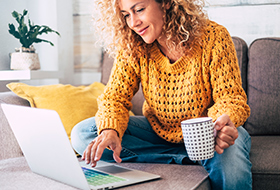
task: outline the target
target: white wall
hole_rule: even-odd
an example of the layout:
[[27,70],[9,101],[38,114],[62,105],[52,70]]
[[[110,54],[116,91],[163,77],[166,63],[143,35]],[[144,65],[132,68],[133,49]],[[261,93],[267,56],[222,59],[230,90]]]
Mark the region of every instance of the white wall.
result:
[[229,0],[225,1],[217,0],[208,0],[208,6],[206,9],[208,13],[210,19],[215,21],[225,26],[228,30],[232,36],[237,36],[243,38],[246,42],[249,46],[255,38],[268,37],[280,37],[280,20],[279,22],[280,14],[280,0]]
[[10,23],[14,22],[14,18],[12,17],[11,12],[14,10],[22,10],[24,6],[25,8],[27,5],[26,1],[10,0],[8,1],[4,0],[0,0],[0,10],[1,14],[0,25],[0,44],[1,42],[0,49],[0,70],[2,70],[9,69],[10,65],[9,64],[9,53],[13,52],[15,47],[19,47],[20,45],[14,37],[8,33],[8,23]]
[[[56,0],[41,1],[35,0],[28,0],[27,3],[27,8],[29,12],[29,16],[32,21],[36,24],[41,25],[46,25],[55,30],[57,30],[58,27],[57,22],[57,11]],[[39,56],[42,70],[58,70],[58,39],[57,35],[53,33],[48,33],[50,34],[43,34],[42,36],[38,37],[44,39],[48,40],[54,43],[55,46],[52,46],[47,43],[42,43],[34,44],[35,49],[38,51]]]
[[[10,62],[9,53],[13,52],[15,47],[19,47],[20,45],[18,41],[11,35],[8,32],[8,23],[10,23],[14,22],[14,18],[12,17],[11,12],[14,10],[22,10],[24,6],[26,8],[27,4],[25,0],[21,1],[15,0],[10,0],[8,1],[4,0],[0,0],[0,10],[1,14],[0,25],[0,44],[1,42],[0,49],[0,70],[6,70],[10,68]],[[3,82],[0,81],[0,92],[9,90],[5,87],[5,85],[10,82],[5,81]]]
[[[10,65],[9,53],[13,52],[15,47],[20,47],[20,44],[18,40],[8,33],[8,23],[12,23],[17,24],[11,13],[15,10],[22,13],[23,9],[27,9],[29,12],[29,16],[30,20],[39,25],[46,25],[53,29],[58,31],[61,35],[59,38],[55,33],[43,34],[40,38],[48,40],[54,43],[54,47],[46,43],[33,44],[39,56],[42,70],[63,71],[65,78],[60,80],[56,79],[46,80],[41,80],[23,81],[29,84],[35,85],[39,85],[62,82],[63,83],[71,83],[73,74],[73,30],[72,7],[72,1],[66,0],[10,0],[8,1],[4,0],[0,0],[0,10],[1,14],[0,25],[0,40],[1,44],[0,49],[0,70],[5,70],[9,69]],[[4,83],[2,81],[2,86],[0,82],[0,90]]]

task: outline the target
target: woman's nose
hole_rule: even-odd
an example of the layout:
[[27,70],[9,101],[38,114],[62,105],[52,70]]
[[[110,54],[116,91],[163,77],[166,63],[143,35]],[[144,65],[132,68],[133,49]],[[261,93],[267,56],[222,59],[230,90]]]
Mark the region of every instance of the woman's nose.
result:
[[141,22],[138,16],[136,15],[132,15],[130,20],[130,24],[131,28],[136,27],[141,23]]

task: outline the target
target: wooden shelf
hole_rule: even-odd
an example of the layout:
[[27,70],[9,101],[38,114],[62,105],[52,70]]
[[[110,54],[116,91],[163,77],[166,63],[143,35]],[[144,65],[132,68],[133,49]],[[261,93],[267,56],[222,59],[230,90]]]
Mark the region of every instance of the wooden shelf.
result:
[[63,78],[63,73],[60,71],[52,71],[34,70],[0,70],[0,81],[5,81],[20,80],[24,80],[43,79],[48,79]]

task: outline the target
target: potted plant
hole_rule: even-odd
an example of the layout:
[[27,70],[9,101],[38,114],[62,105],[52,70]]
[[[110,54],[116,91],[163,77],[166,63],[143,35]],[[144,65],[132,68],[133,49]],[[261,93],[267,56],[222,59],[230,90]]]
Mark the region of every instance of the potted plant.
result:
[[25,10],[24,9],[23,14],[21,14],[15,11],[12,12],[12,16],[14,17],[18,24],[18,25],[17,29],[13,24],[9,23],[9,33],[19,40],[22,46],[23,47],[17,48],[14,50],[17,52],[11,53],[11,69],[28,69],[33,70],[40,69],[40,65],[39,58],[37,53],[35,53],[35,49],[33,46],[34,43],[46,42],[53,46],[55,45],[50,41],[38,38],[39,35],[46,34],[50,32],[53,32],[60,36],[58,32],[53,30],[47,26],[41,25],[43,26],[35,25],[31,22],[29,18],[28,19],[28,23],[25,23],[25,16],[27,16],[28,12],[29,11]]

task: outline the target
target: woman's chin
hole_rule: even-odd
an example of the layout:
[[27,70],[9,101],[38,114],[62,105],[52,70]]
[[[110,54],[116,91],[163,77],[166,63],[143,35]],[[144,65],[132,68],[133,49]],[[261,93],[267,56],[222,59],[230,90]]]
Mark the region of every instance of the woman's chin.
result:
[[146,39],[142,37],[143,41],[147,44],[152,44],[155,40],[150,39]]

